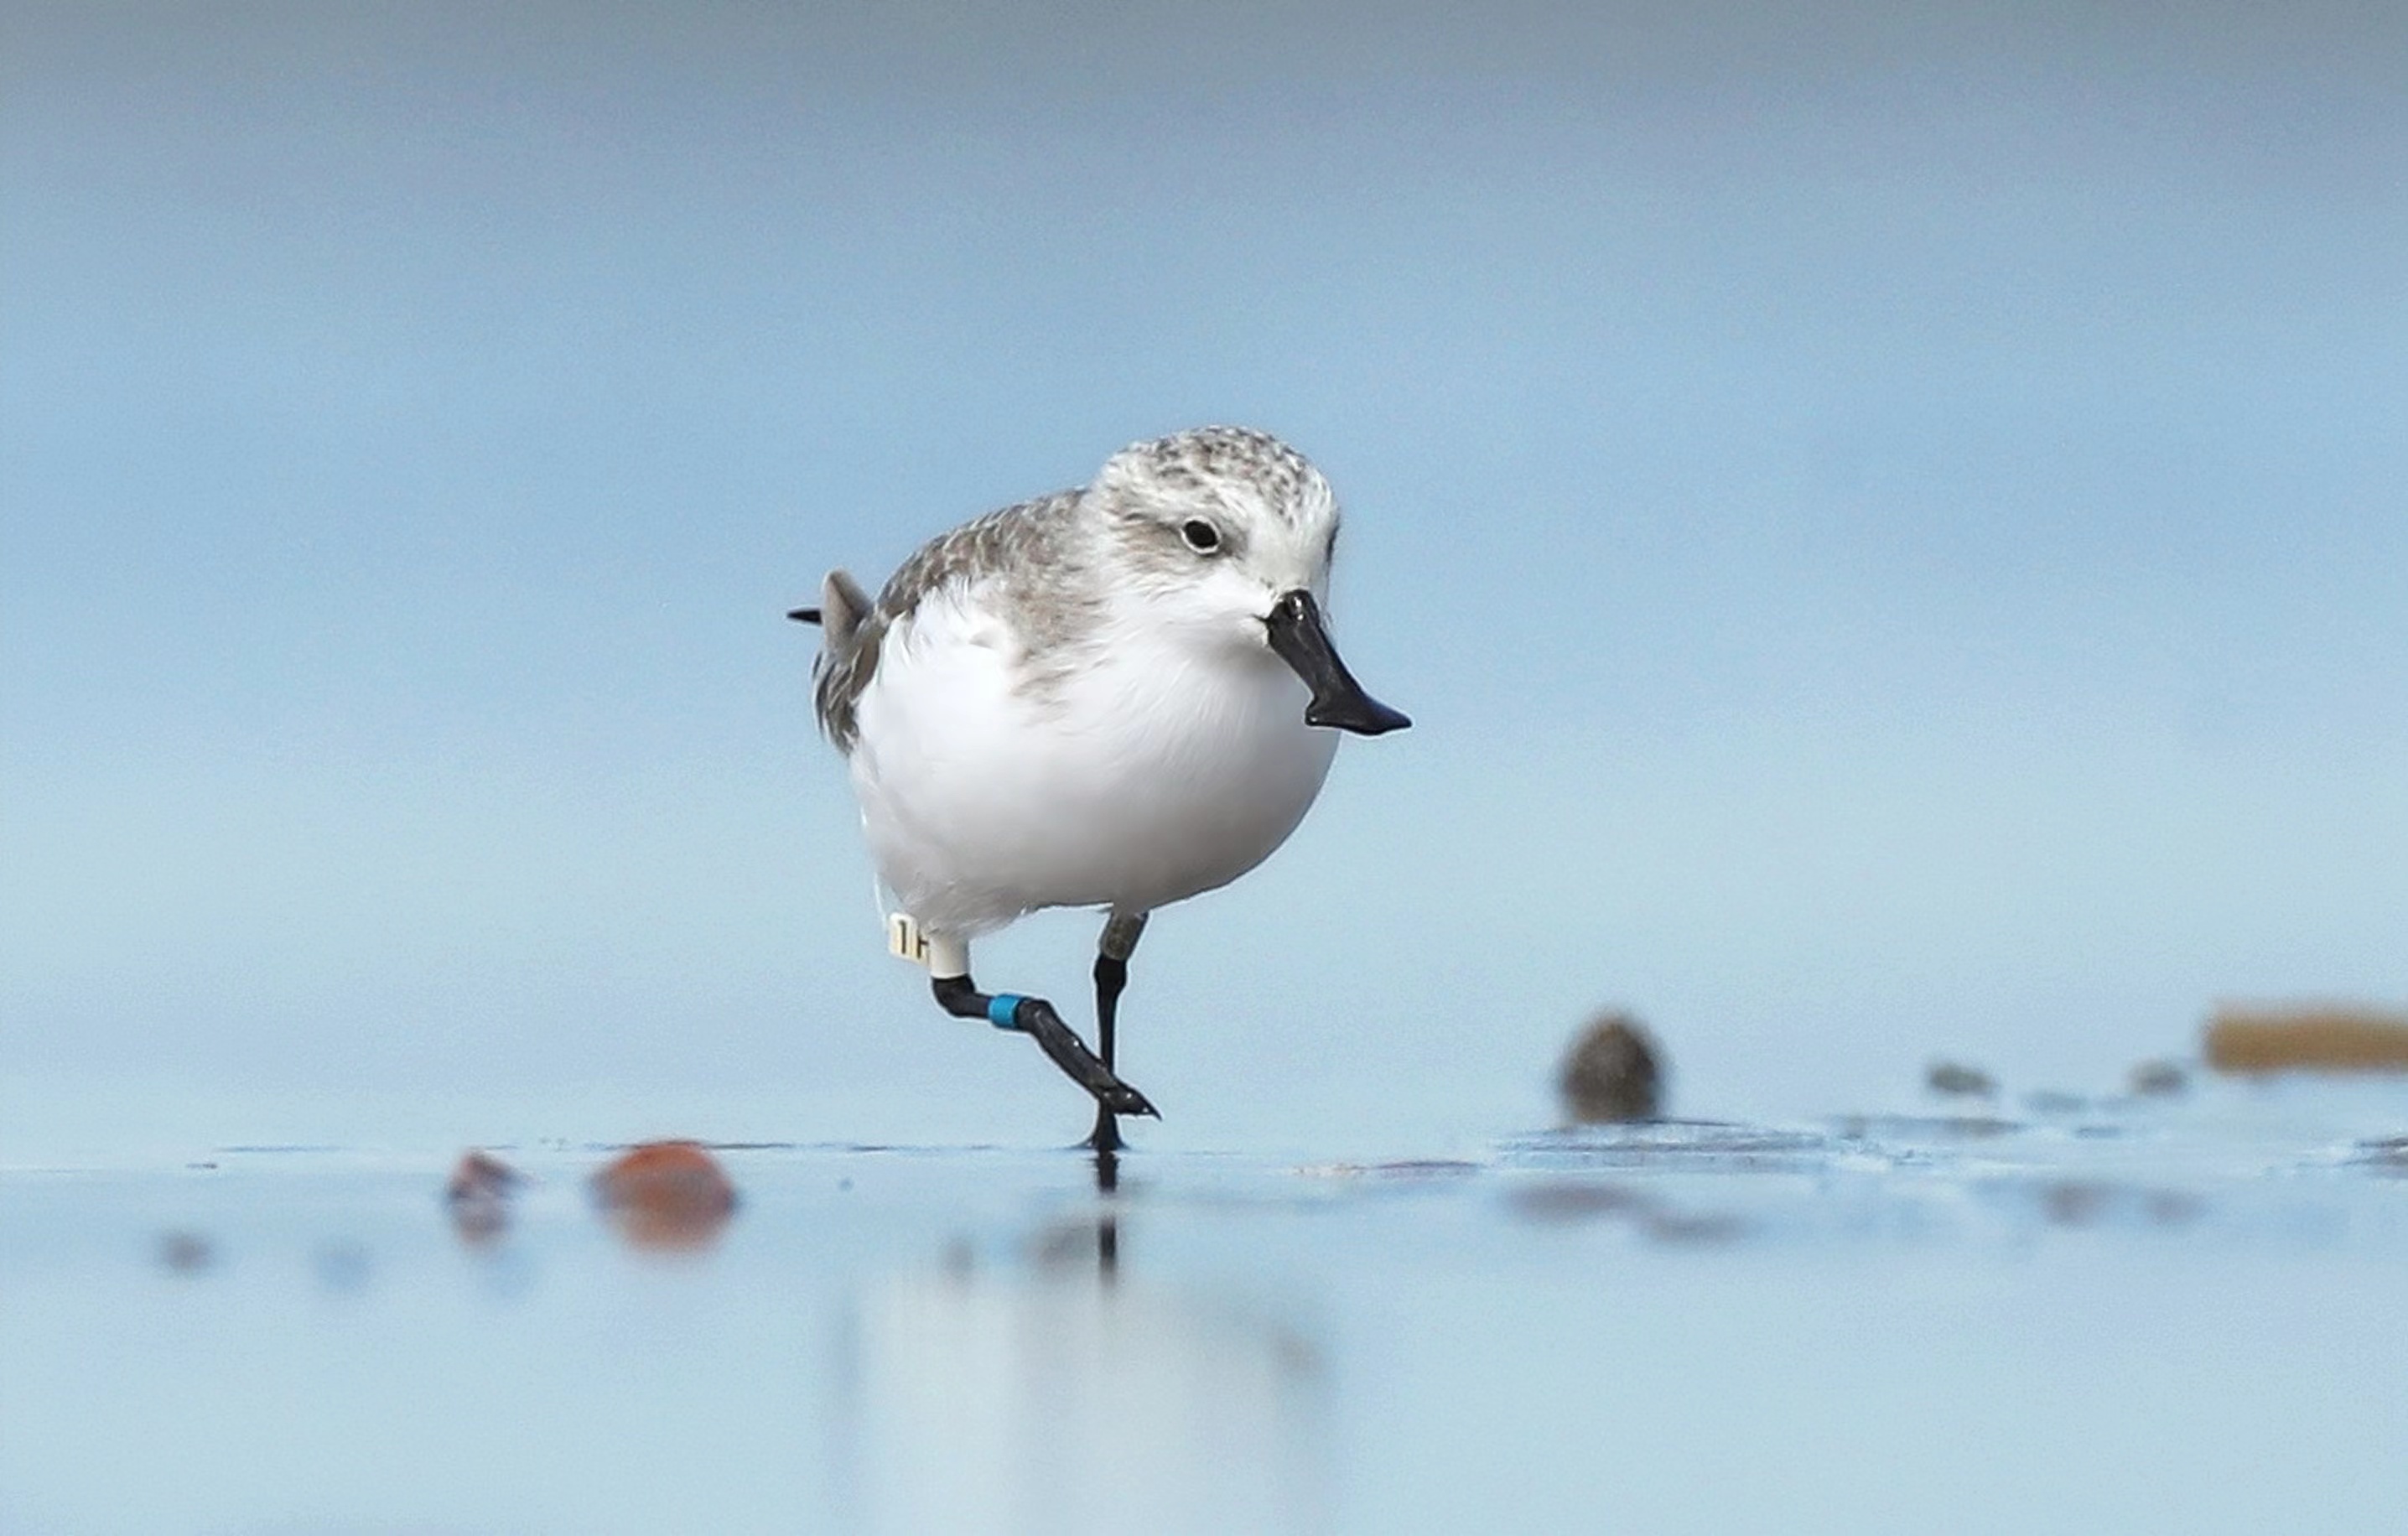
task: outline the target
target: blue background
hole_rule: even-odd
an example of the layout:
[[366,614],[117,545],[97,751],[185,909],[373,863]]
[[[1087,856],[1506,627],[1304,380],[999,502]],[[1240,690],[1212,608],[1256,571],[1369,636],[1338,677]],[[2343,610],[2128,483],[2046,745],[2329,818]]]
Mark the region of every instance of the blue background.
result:
[[[810,724],[807,635],[779,618],[838,563],[875,581],[923,537],[993,506],[1084,479],[1124,441],[1211,420],[1278,430],[1328,471],[1350,512],[1337,624],[1354,669],[1417,728],[1346,749],[1316,814],[1263,871],[1156,922],[1138,960],[1123,1061],[1167,1113],[1164,1144],[1418,1146],[1546,1122],[1554,1055],[1593,1006],[1633,1006],[1668,1041],[1679,1110],[1731,1117],[1814,1113],[1911,1095],[1928,1056],[1968,1055],[2018,1083],[2110,1087],[2136,1057],[2183,1051],[2218,997],[2408,997],[2408,15],[2395,7],[1090,7],[1030,16],[945,7],[6,5],[0,20],[0,1088],[17,1156],[236,1138],[450,1140],[634,1134],[1061,1141],[1082,1118],[1037,1054],[939,1014],[882,942],[841,768]],[[990,984],[1082,998],[1091,925],[1051,915],[982,949]]]

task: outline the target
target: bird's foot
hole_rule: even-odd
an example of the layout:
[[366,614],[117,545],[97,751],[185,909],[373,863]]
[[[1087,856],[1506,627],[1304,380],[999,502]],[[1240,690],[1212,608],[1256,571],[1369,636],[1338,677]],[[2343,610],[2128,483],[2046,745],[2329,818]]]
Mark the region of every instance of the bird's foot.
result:
[[1101,1113],[1099,1120],[1122,1113],[1159,1117],[1158,1112],[1142,1094],[1118,1078],[1076,1035],[1051,1004],[1043,998],[1023,997],[1013,1008],[1013,1026],[1029,1035],[1065,1074],[1094,1096]]

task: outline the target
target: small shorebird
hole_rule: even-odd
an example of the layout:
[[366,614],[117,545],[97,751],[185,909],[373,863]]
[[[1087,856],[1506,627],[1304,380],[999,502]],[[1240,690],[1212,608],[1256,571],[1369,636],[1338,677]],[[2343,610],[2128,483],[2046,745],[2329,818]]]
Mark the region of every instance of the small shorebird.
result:
[[[897,952],[927,965],[937,1000],[951,1013],[1025,1033],[1098,1103],[1093,1144],[1105,1152],[1120,1145],[1116,1115],[1158,1113],[1112,1070],[1116,1012],[1130,957],[1153,910],[1226,884],[1265,860],[1296,828],[1324,783],[1340,729],[1370,737],[1409,725],[1407,717],[1371,698],[1346,670],[1322,615],[1340,514],[1326,479],[1301,455],[1267,433],[1208,426],[1134,445],[1111,457],[1092,482],[992,512],[925,543],[893,575],[874,603],[843,569],[826,576],[821,604],[789,615],[824,630],[813,689],[820,727],[847,759],[880,881],[895,899],[889,936]],[[1107,912],[1094,969],[1100,1055],[1090,1051],[1044,998],[979,992],[970,978],[969,941],[1034,910],[1093,907]]]

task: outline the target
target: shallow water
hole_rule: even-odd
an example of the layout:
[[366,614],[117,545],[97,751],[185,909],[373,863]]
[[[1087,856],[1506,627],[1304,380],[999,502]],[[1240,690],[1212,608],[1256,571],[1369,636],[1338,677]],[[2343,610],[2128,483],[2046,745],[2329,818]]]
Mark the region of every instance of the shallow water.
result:
[[1514,1524],[1656,1530],[2390,1529],[2408,1505],[2407,1093],[2297,1083],[2269,1093],[2217,1086],[2176,1101],[2065,1100],[1770,1127],[1684,1122],[1504,1137],[1463,1156],[1314,1160],[1137,1150],[1102,1191],[1092,1158],[1068,1151],[769,1144],[718,1149],[741,1195],[732,1219],[668,1234],[613,1224],[586,1192],[610,1148],[557,1144],[499,1149],[530,1180],[480,1222],[441,1200],[450,1158],[307,1147],[216,1148],[174,1166],[10,1172],[0,1245],[0,1530],[98,1531],[1462,1530]]

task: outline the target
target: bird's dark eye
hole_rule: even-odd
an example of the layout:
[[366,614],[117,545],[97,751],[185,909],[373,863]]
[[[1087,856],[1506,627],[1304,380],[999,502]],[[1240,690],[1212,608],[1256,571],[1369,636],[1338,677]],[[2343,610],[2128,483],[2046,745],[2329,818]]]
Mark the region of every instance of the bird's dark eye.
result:
[[1199,553],[1212,553],[1221,547],[1221,536],[1218,529],[1210,522],[1199,519],[1192,519],[1182,524],[1181,532],[1183,539],[1192,550]]

